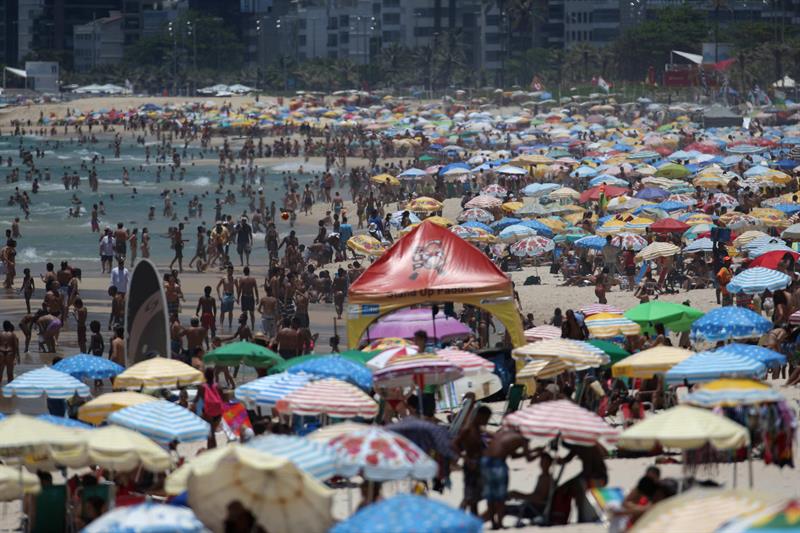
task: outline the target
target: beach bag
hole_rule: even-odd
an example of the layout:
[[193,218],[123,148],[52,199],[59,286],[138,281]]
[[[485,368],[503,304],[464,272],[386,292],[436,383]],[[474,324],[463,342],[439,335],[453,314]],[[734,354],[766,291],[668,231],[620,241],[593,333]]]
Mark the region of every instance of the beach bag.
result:
[[204,415],[211,417],[221,416],[223,412],[223,404],[218,387],[212,385],[204,384],[204,391],[203,400],[204,398],[203,411]]
[[541,285],[541,280],[540,276],[530,276],[525,279],[523,285],[527,286],[530,285]]

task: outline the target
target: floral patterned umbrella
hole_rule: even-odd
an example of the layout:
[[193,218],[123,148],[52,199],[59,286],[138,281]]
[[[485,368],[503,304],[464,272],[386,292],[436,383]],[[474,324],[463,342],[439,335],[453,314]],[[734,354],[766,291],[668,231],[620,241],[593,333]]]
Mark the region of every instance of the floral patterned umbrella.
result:
[[413,212],[422,213],[426,213],[440,211],[443,207],[442,203],[430,197],[419,197],[409,202],[406,206],[406,209]]
[[386,249],[379,241],[370,235],[362,234],[350,238],[347,242],[347,247],[356,252],[375,257],[382,255]]
[[718,204],[722,207],[733,208],[738,206],[739,204],[738,200],[732,196],[724,193],[714,193],[709,199],[709,203]]
[[542,255],[553,250],[555,246],[553,241],[544,237],[538,236],[533,236],[524,239],[510,246],[509,250],[512,255],[523,257],[534,257]]
[[380,351],[392,348],[412,345],[412,342],[408,340],[400,338],[382,338],[371,342],[364,347],[362,351]]
[[639,251],[648,245],[648,241],[642,236],[632,233],[620,233],[612,238],[612,245],[616,246],[622,249],[629,250]]
[[465,204],[465,207],[470,208],[477,208],[488,209],[495,208],[499,207],[503,202],[498,198],[484,194],[480,195],[475,197]]
[[436,475],[438,468],[437,464],[417,446],[406,438],[396,433],[375,427],[351,432],[335,437],[327,444],[343,455],[347,463],[358,465],[361,476],[370,481],[385,481],[405,479],[410,477],[417,479],[431,479]]
[[482,195],[486,195],[495,197],[500,198],[504,198],[507,194],[508,191],[503,187],[497,184],[490,184],[484,188],[481,192]]
[[458,220],[462,222],[466,221],[491,222],[495,220],[495,217],[490,213],[484,209],[478,208],[471,208],[465,210],[458,216]]

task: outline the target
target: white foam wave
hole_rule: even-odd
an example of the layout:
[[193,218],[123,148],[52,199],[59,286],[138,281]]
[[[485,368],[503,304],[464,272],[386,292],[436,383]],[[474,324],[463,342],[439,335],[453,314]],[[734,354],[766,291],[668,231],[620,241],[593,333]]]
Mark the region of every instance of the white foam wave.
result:
[[24,247],[18,250],[16,258],[18,264],[40,263],[51,262],[55,260],[90,261],[98,258],[92,257],[74,256],[69,252],[61,250],[56,250],[40,251],[35,247]]
[[209,187],[212,183],[210,178],[206,177],[199,177],[192,180],[187,181],[186,184],[188,185],[200,187]]

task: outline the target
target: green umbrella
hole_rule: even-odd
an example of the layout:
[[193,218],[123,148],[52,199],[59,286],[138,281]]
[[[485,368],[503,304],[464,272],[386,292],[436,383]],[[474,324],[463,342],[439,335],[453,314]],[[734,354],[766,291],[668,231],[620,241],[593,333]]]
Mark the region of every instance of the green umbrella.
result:
[[382,352],[379,351],[366,351],[351,350],[336,354],[309,354],[300,356],[285,360],[269,369],[269,374],[275,374],[283,372],[296,365],[302,363],[331,355],[338,355],[348,360],[364,365],[371,359]]
[[438,158],[434,156],[427,154],[423,154],[419,159],[419,161],[426,161],[424,162],[431,161],[436,161]]
[[703,311],[684,305],[675,303],[660,301],[656,300],[638,305],[624,313],[625,317],[639,324],[645,332],[651,332],[654,324],[661,324],[673,331],[680,332],[684,332],[689,330],[693,322],[704,315]]
[[617,344],[609,341],[598,339],[591,339],[586,342],[604,351],[610,358],[612,364],[617,362],[630,355],[631,354]]
[[663,177],[675,179],[683,178],[691,174],[690,170],[684,166],[676,163],[668,163],[658,168],[655,174],[656,177]]
[[257,368],[270,368],[285,362],[281,356],[266,348],[255,343],[244,341],[240,341],[224,345],[206,354],[203,359],[206,364],[212,364],[235,365],[240,363]]

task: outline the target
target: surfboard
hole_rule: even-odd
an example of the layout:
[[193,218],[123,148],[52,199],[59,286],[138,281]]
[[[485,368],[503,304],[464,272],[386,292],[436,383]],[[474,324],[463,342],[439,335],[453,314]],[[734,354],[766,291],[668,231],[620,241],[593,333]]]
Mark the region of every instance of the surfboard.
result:
[[441,386],[437,409],[441,411],[446,410],[452,410],[458,408],[465,394],[471,392],[475,394],[477,400],[485,398],[494,394],[502,389],[502,382],[497,374],[486,372],[473,376],[463,377]]
[[140,259],[131,273],[126,298],[125,358],[127,367],[155,356],[171,357],[169,337],[168,312],[161,278],[155,265],[147,259]]

